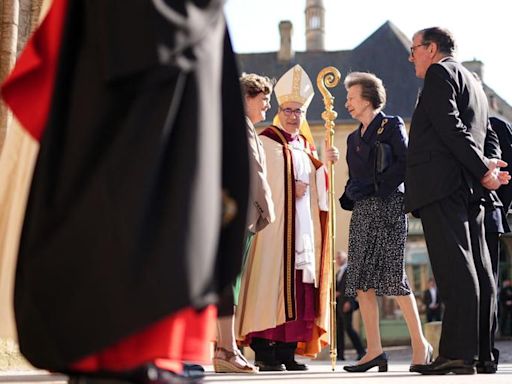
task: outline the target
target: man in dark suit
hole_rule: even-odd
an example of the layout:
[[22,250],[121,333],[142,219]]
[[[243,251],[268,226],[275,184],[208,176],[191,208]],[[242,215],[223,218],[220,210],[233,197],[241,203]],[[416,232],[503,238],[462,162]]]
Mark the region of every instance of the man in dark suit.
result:
[[437,321],[441,321],[442,308],[439,293],[434,279],[430,278],[428,282],[428,288],[424,290],[423,298],[423,302],[426,308],[427,322]]
[[[495,191],[488,191],[485,200],[485,217],[484,222],[486,243],[489,251],[495,286],[498,291],[499,273],[500,245],[500,238],[503,233],[509,233],[510,229],[507,219],[507,215],[512,199],[512,184],[508,184]],[[485,140],[484,155],[488,158],[499,158],[512,165],[512,130],[509,124],[502,120],[496,117],[489,118],[491,129],[488,129]],[[491,345],[494,361],[485,363],[488,370],[496,370],[499,356],[499,350],[495,348],[494,338],[498,325],[498,307],[492,317]],[[509,164],[504,170],[509,171]],[[474,74],[478,80],[478,76]]]
[[[485,219],[484,219],[486,243],[488,247],[490,255],[493,274],[496,285],[498,280],[499,250],[499,239],[501,234],[510,232],[506,216],[510,202],[509,196],[512,184],[504,186],[497,190],[486,190],[484,194],[485,206]],[[484,153],[485,157],[492,158],[502,159],[506,161],[512,161],[510,157],[510,153],[504,153],[511,150],[506,148],[507,144],[504,142],[505,152],[502,151],[502,144],[492,127],[491,119],[489,121],[491,126],[488,130],[485,138]],[[500,195],[507,199],[507,208],[502,202]]]
[[358,333],[354,330],[352,320],[354,311],[360,307],[355,297],[345,296],[346,280],[346,268],[347,256],[346,252],[342,252],[338,251],[336,257],[336,261],[339,267],[336,276],[336,290],[337,334],[337,356],[338,360],[345,360],[344,351],[345,353],[345,332],[347,333],[357,354],[357,359],[360,360],[366,353]]
[[[502,153],[500,158],[509,164],[501,170],[510,172],[512,167],[512,128],[511,124],[497,117],[490,117],[489,121],[493,130],[496,134],[499,140],[499,145]],[[503,206],[504,213],[508,214],[512,204],[512,185],[508,185],[498,189],[496,192]]]
[[498,159],[488,159],[483,155],[484,141],[488,124],[488,106],[485,93],[472,74],[453,58],[456,43],[448,30],[435,27],[419,31],[414,35],[409,60],[414,63],[417,77],[424,79],[424,85],[412,118],[406,176],[406,211],[420,214],[432,268],[445,308],[438,358],[431,364],[416,367],[415,371],[425,374],[471,374],[475,372],[475,358],[482,364],[493,360],[491,349],[491,317],[496,305],[496,290],[493,280],[490,258],[484,238],[483,213],[482,201],[485,189],[494,190],[511,179],[508,173],[498,169],[507,164]]

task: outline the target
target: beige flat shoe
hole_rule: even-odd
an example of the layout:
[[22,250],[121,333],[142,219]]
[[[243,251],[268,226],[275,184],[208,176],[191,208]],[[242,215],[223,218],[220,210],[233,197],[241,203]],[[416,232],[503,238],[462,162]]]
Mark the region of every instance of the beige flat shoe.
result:
[[[257,373],[259,369],[247,361],[243,355],[238,351],[231,351],[221,347],[217,347],[215,351],[213,359],[213,363],[214,369],[216,373]],[[240,364],[239,359],[244,363]]]

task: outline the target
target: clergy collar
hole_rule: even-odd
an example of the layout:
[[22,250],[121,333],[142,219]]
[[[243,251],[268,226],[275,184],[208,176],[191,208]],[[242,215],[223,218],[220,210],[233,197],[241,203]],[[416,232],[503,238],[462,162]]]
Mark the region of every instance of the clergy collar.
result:
[[277,127],[282,134],[286,140],[287,142],[291,142],[297,140],[300,135],[300,131],[296,134],[292,134],[286,131],[280,127]]

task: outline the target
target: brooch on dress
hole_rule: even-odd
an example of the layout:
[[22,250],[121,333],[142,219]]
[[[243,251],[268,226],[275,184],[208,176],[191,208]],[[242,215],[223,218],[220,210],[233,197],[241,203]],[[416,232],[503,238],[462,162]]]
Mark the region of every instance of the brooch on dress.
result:
[[388,120],[388,119],[384,118],[386,119],[383,119],[380,127],[378,128],[377,133],[378,135],[382,134],[382,133],[384,130],[384,126],[387,124]]

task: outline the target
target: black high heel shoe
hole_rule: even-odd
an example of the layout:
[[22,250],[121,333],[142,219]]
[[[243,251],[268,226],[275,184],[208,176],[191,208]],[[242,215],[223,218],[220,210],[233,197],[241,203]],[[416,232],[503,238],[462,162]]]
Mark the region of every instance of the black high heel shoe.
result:
[[424,364],[411,364],[410,367],[409,371],[412,372],[416,372],[420,373],[425,366],[431,364],[433,361],[433,347],[429,344],[427,348],[427,354],[426,359]]
[[385,352],[384,352],[373,359],[365,363],[345,366],[344,365],[343,369],[349,372],[365,372],[372,368],[377,366],[379,372],[387,372],[388,368],[388,360],[387,356]]

